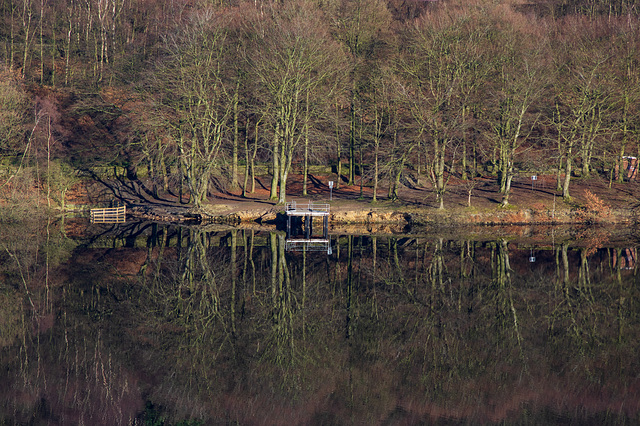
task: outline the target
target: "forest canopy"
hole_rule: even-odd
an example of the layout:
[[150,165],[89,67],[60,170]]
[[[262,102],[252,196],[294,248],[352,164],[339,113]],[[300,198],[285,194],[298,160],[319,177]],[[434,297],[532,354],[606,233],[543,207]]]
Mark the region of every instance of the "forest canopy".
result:
[[49,191],[65,191],[71,181],[60,170],[126,169],[129,179],[142,174],[152,182],[153,191],[185,192],[193,206],[205,204],[213,185],[247,194],[255,189],[255,174],[265,169],[271,178],[271,199],[286,202],[288,175],[300,172],[306,185],[310,167],[329,164],[345,185],[361,182],[374,188],[374,197],[381,182],[385,182],[392,200],[403,181],[424,182],[432,186],[440,208],[445,208],[447,184],[451,175],[464,180],[490,175],[499,182],[503,205],[508,205],[511,181],[522,170],[555,174],[562,196],[569,199],[571,177],[597,174],[622,181],[627,157],[639,155],[640,105],[640,5],[636,0],[474,1],[361,0],[243,1],[66,0],[62,1],[0,0],[0,161],[15,168],[47,170],[34,176]]

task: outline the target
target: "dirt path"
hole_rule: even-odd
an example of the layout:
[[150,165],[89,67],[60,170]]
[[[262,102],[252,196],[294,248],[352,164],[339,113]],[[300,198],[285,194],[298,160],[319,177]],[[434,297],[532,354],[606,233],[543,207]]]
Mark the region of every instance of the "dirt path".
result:
[[[613,211],[618,212],[628,220],[640,202],[640,183],[636,182],[610,184],[606,181],[598,178],[586,179],[573,179],[571,189],[572,201],[568,204],[555,192],[555,177],[550,175],[537,176],[533,181],[529,175],[514,179],[509,208],[500,208],[501,197],[495,178],[477,178],[472,183],[454,177],[450,179],[444,199],[445,208],[444,212],[437,209],[434,193],[427,182],[405,182],[398,191],[398,200],[389,200],[386,186],[378,191],[378,201],[373,203],[372,188],[340,183],[339,187],[329,188],[328,182],[335,179],[335,175],[310,175],[306,196],[302,196],[302,175],[290,175],[287,190],[287,200],[302,203],[309,201],[330,202],[332,214],[345,217],[351,212],[362,218],[362,212],[372,213],[395,212],[411,214],[415,217],[443,217],[458,222],[467,220],[477,222],[477,216],[488,217],[495,216],[494,221],[511,223],[519,221],[530,221],[523,212],[546,212],[556,218],[574,212],[581,207],[590,207],[594,198],[588,198],[588,193],[594,194],[596,199]],[[72,201],[79,204],[95,204],[99,200],[122,199],[141,217],[158,220],[173,221],[179,216],[189,219],[202,215],[220,219],[226,217],[249,221],[261,218],[272,218],[283,208],[269,199],[269,178],[264,176],[256,180],[256,191],[242,198],[242,191],[218,190],[213,191],[203,211],[195,212],[185,204],[180,204],[175,194],[160,194],[156,199],[143,181],[131,182],[123,181],[95,184],[90,188],[81,189],[72,194]]]
[[[372,203],[372,188],[342,183],[339,188],[329,189],[327,182],[336,176],[311,175],[308,186],[308,196],[302,196],[302,176],[292,174],[287,189],[287,201],[304,202],[308,200],[328,202],[331,197],[331,211],[350,211],[384,209],[435,212],[437,208],[434,191],[424,182],[400,187],[398,200],[392,202],[387,195],[387,187],[378,191],[378,203]],[[572,202],[567,204],[555,191],[555,176],[536,176],[533,182],[529,176],[514,179],[510,201],[511,206],[507,210],[529,209],[570,210],[588,204],[587,191],[591,192],[606,205],[613,209],[629,210],[637,207],[640,202],[640,182],[613,183],[610,189],[607,181],[599,179],[573,179],[571,188]],[[449,182],[444,199],[445,210],[461,214],[481,211],[504,210],[500,206],[501,196],[495,178],[475,178],[474,184],[452,177]],[[239,211],[274,207],[275,203],[270,200],[267,186],[257,184],[258,191],[242,199],[241,191],[231,192],[216,192],[209,202],[226,214]]]

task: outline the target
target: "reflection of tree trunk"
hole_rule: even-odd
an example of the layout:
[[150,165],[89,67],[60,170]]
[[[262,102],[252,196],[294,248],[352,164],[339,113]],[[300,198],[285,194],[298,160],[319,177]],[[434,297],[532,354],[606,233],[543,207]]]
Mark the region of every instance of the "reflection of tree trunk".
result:
[[231,231],[231,251],[230,255],[231,261],[231,292],[230,315],[231,327],[232,335],[235,336],[236,332],[235,312],[236,308],[236,296],[237,274],[237,232],[239,232],[235,229]]
[[353,326],[351,322],[352,318],[353,278],[353,236],[349,234],[348,239],[348,249],[347,272],[347,285],[346,292],[347,290],[346,301],[346,310],[345,333],[346,338],[349,339],[352,334],[352,328]]
[[555,248],[555,258],[556,274],[555,289],[557,290],[560,286],[560,284],[562,281],[561,265],[560,258],[561,247],[559,246]]
[[[178,286],[171,286],[171,292],[162,294],[163,299],[169,297],[175,304],[175,313],[186,326],[201,329],[211,322],[219,311],[219,296],[215,273],[207,256],[208,252],[208,235],[205,231],[192,229],[188,231],[186,249],[181,249],[183,237],[178,239],[178,261],[181,266],[178,275]],[[157,267],[156,280],[161,277],[160,265]]]
[[[271,232],[270,235],[271,264],[271,291],[272,305],[276,306],[277,283],[278,271],[278,263],[277,240],[277,235],[275,232]],[[275,320],[275,311],[274,313],[274,322]]]
[[[377,253],[377,237],[373,235],[372,239],[372,243],[373,261],[373,273],[374,281],[376,276]],[[374,282],[375,285],[375,281]]]
[[280,275],[279,280],[279,287],[281,294],[281,318],[283,334],[283,343],[287,342],[290,350],[290,356],[292,356],[294,347],[293,332],[293,311],[291,293],[291,283],[285,255],[285,236],[282,234],[278,234],[279,252],[279,271]]
[[518,320],[517,312],[514,305],[510,271],[511,272],[508,248],[508,244],[506,240],[501,240],[498,244],[498,250],[496,262],[495,281],[497,285],[499,298],[502,294],[504,297],[503,304],[498,308],[500,312],[504,317],[505,321],[510,311],[514,331],[516,336],[517,342],[522,354],[522,340]]
[[[623,295],[623,287],[621,273],[620,269],[621,263],[619,260],[616,264],[615,273],[616,271],[616,281],[618,285],[618,307],[617,311],[618,329],[617,343],[619,344],[622,343],[624,326],[625,324],[625,317],[630,310],[625,309],[625,298]],[[618,258],[619,258],[621,253],[618,253]]]
[[396,269],[396,273],[398,276],[398,280],[404,289],[405,280],[404,279],[404,271],[403,267],[400,263],[398,252],[398,247],[397,240],[394,236],[391,240],[391,244],[394,264]]
[[498,285],[500,289],[507,287],[510,281],[510,272],[511,270],[509,260],[508,248],[506,240],[501,240],[498,244],[498,249],[496,261],[495,280]]
[[293,314],[291,280],[288,269],[285,253],[285,235],[273,232],[270,235],[271,263],[271,291],[272,313],[273,345],[275,352],[275,360],[277,364],[290,363],[292,360],[294,348],[293,331]]
[[420,259],[420,248],[419,241],[416,237],[415,245],[416,245],[415,251],[416,249],[415,256],[415,277],[414,282],[417,289],[420,281],[420,273],[419,269]]
[[444,239],[440,238],[435,241],[435,247],[430,267],[429,268],[429,275],[432,287],[432,289],[442,289],[443,287],[444,264],[443,253],[443,240]]
[[248,245],[247,230],[243,228],[242,233],[242,245],[244,249],[243,252],[243,259],[242,282],[243,286],[246,290],[247,279],[248,261],[249,260]]
[[622,251],[619,247],[618,249],[617,247],[616,252],[617,259],[615,271],[616,269],[616,277],[617,281],[621,281],[621,277],[622,257]]
[[461,244],[460,257],[460,278],[464,278],[466,277],[465,266],[465,255],[464,244]]
[[252,292],[255,296],[256,290],[256,272],[255,263],[253,259],[254,240],[255,234],[254,235],[254,230],[251,230],[250,239],[249,249],[248,253],[249,261],[251,266],[252,282]]
[[590,281],[589,266],[588,262],[587,253],[588,249],[582,248],[580,251],[580,266],[578,272],[578,284],[581,289],[586,292],[590,292]]
[[475,263],[474,259],[475,255],[475,243],[472,241],[467,240],[467,241],[461,244],[461,270],[460,274],[461,278],[468,278],[473,275],[474,275],[475,267],[474,268]]
[[563,288],[567,289],[569,285],[569,272],[568,249],[568,243],[563,243],[561,247],[561,255],[563,267]]
[[305,322],[306,314],[306,278],[307,270],[306,260],[307,256],[306,254],[306,250],[303,250],[302,254],[303,258],[302,271],[302,302],[301,306],[302,316],[302,338],[304,342],[306,339],[306,326]]

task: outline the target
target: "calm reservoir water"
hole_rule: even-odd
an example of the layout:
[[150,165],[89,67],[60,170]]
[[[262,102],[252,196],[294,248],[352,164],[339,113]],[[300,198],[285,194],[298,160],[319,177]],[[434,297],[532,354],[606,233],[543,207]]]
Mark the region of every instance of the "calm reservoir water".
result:
[[499,229],[438,234],[416,231],[395,235],[329,235],[329,242],[314,242],[314,250],[302,251],[303,243],[288,244],[284,233],[213,227],[183,227],[152,224],[91,225],[81,220],[10,223],[0,224],[0,424],[51,425],[297,424],[326,425],[355,424],[636,424],[640,422],[640,300],[636,238],[628,231],[609,232],[601,229]]

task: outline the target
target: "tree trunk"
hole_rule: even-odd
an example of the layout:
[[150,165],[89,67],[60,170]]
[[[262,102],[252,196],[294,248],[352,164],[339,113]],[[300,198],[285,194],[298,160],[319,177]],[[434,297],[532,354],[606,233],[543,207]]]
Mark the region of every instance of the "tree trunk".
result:
[[258,140],[259,126],[259,122],[260,121],[256,122],[254,139],[254,143],[253,150],[251,158],[251,193],[255,193],[255,159],[257,154]]
[[556,191],[558,191],[562,190],[562,186],[561,171],[563,167],[563,158],[564,157],[560,156],[557,167],[556,176]]
[[348,185],[354,185],[355,177],[355,161],[356,127],[355,98],[355,88],[354,93],[352,98],[350,110],[350,124],[349,147],[349,172]]
[[562,195],[563,199],[567,200],[570,199],[569,188],[571,174],[572,166],[572,161],[569,153],[566,160],[565,173],[565,174],[562,191]]
[[340,186],[341,174],[342,173],[341,166],[342,166],[341,159],[341,143],[340,139],[339,118],[339,112],[338,103],[336,97],[336,111],[335,109],[336,117],[335,125],[336,137],[336,152],[337,158],[336,173],[337,175],[335,187],[338,190]]
[[375,141],[374,156],[374,165],[373,188],[373,195],[372,202],[377,202],[378,178],[379,180],[379,148],[380,140],[376,137]]
[[234,131],[233,138],[232,155],[231,186],[232,190],[237,190],[239,186],[238,179],[238,162],[239,140],[239,94],[238,94],[240,85],[239,80],[236,84],[236,88],[233,99],[233,121]]
[[23,13],[24,13],[23,18],[24,42],[23,58],[22,69],[22,76],[25,78],[28,67],[28,57],[30,42],[31,42],[30,37],[31,23],[32,17],[31,2],[30,0],[26,0]]
[[504,207],[508,206],[509,202],[510,191],[513,174],[513,169],[514,168],[510,167],[508,173],[507,171],[507,176],[505,184],[505,188],[503,193],[503,197],[501,203],[502,206]]
[[462,148],[461,171],[461,180],[468,180],[467,171],[467,153],[466,134],[466,130],[465,126],[466,122],[466,115],[467,107],[462,106],[462,111]]
[[304,149],[303,172],[303,186],[302,195],[307,196],[308,167],[309,143],[309,124],[308,126],[309,118],[309,92],[308,90],[306,96],[305,113],[304,136]]
[[278,197],[277,186],[278,186],[279,174],[280,169],[279,164],[279,154],[280,145],[279,141],[280,125],[278,121],[275,131],[273,146],[272,175],[270,193],[270,199],[275,201]]
[[629,99],[629,95],[626,89],[625,90],[624,96],[623,115],[622,139],[621,143],[618,161],[618,171],[617,182],[622,183],[624,179],[623,174],[624,165],[623,163],[623,159],[629,135],[628,128],[628,121]]
[[360,191],[359,196],[361,200],[364,197],[363,192],[363,153],[362,144],[360,144],[359,149],[359,170],[360,180],[359,178],[360,186]]
[[[281,144],[280,157],[279,190],[278,204],[286,204],[286,185],[289,171],[290,171],[293,153],[291,148],[287,148],[287,143],[282,139]],[[292,143],[289,141],[289,147],[292,147]]]
[[434,172],[435,174],[434,179],[434,183],[436,188],[436,192],[437,198],[439,205],[438,209],[443,210],[444,208],[444,204],[443,200],[444,196],[445,188],[444,172],[445,166],[445,148],[446,146],[442,140],[440,144],[436,137],[435,142],[435,163]]
[[244,151],[245,156],[245,160],[244,179],[242,189],[242,196],[245,197],[247,196],[247,189],[249,177],[249,170],[250,164],[249,151],[248,140],[249,134],[248,129],[249,123],[247,118],[245,125]]

